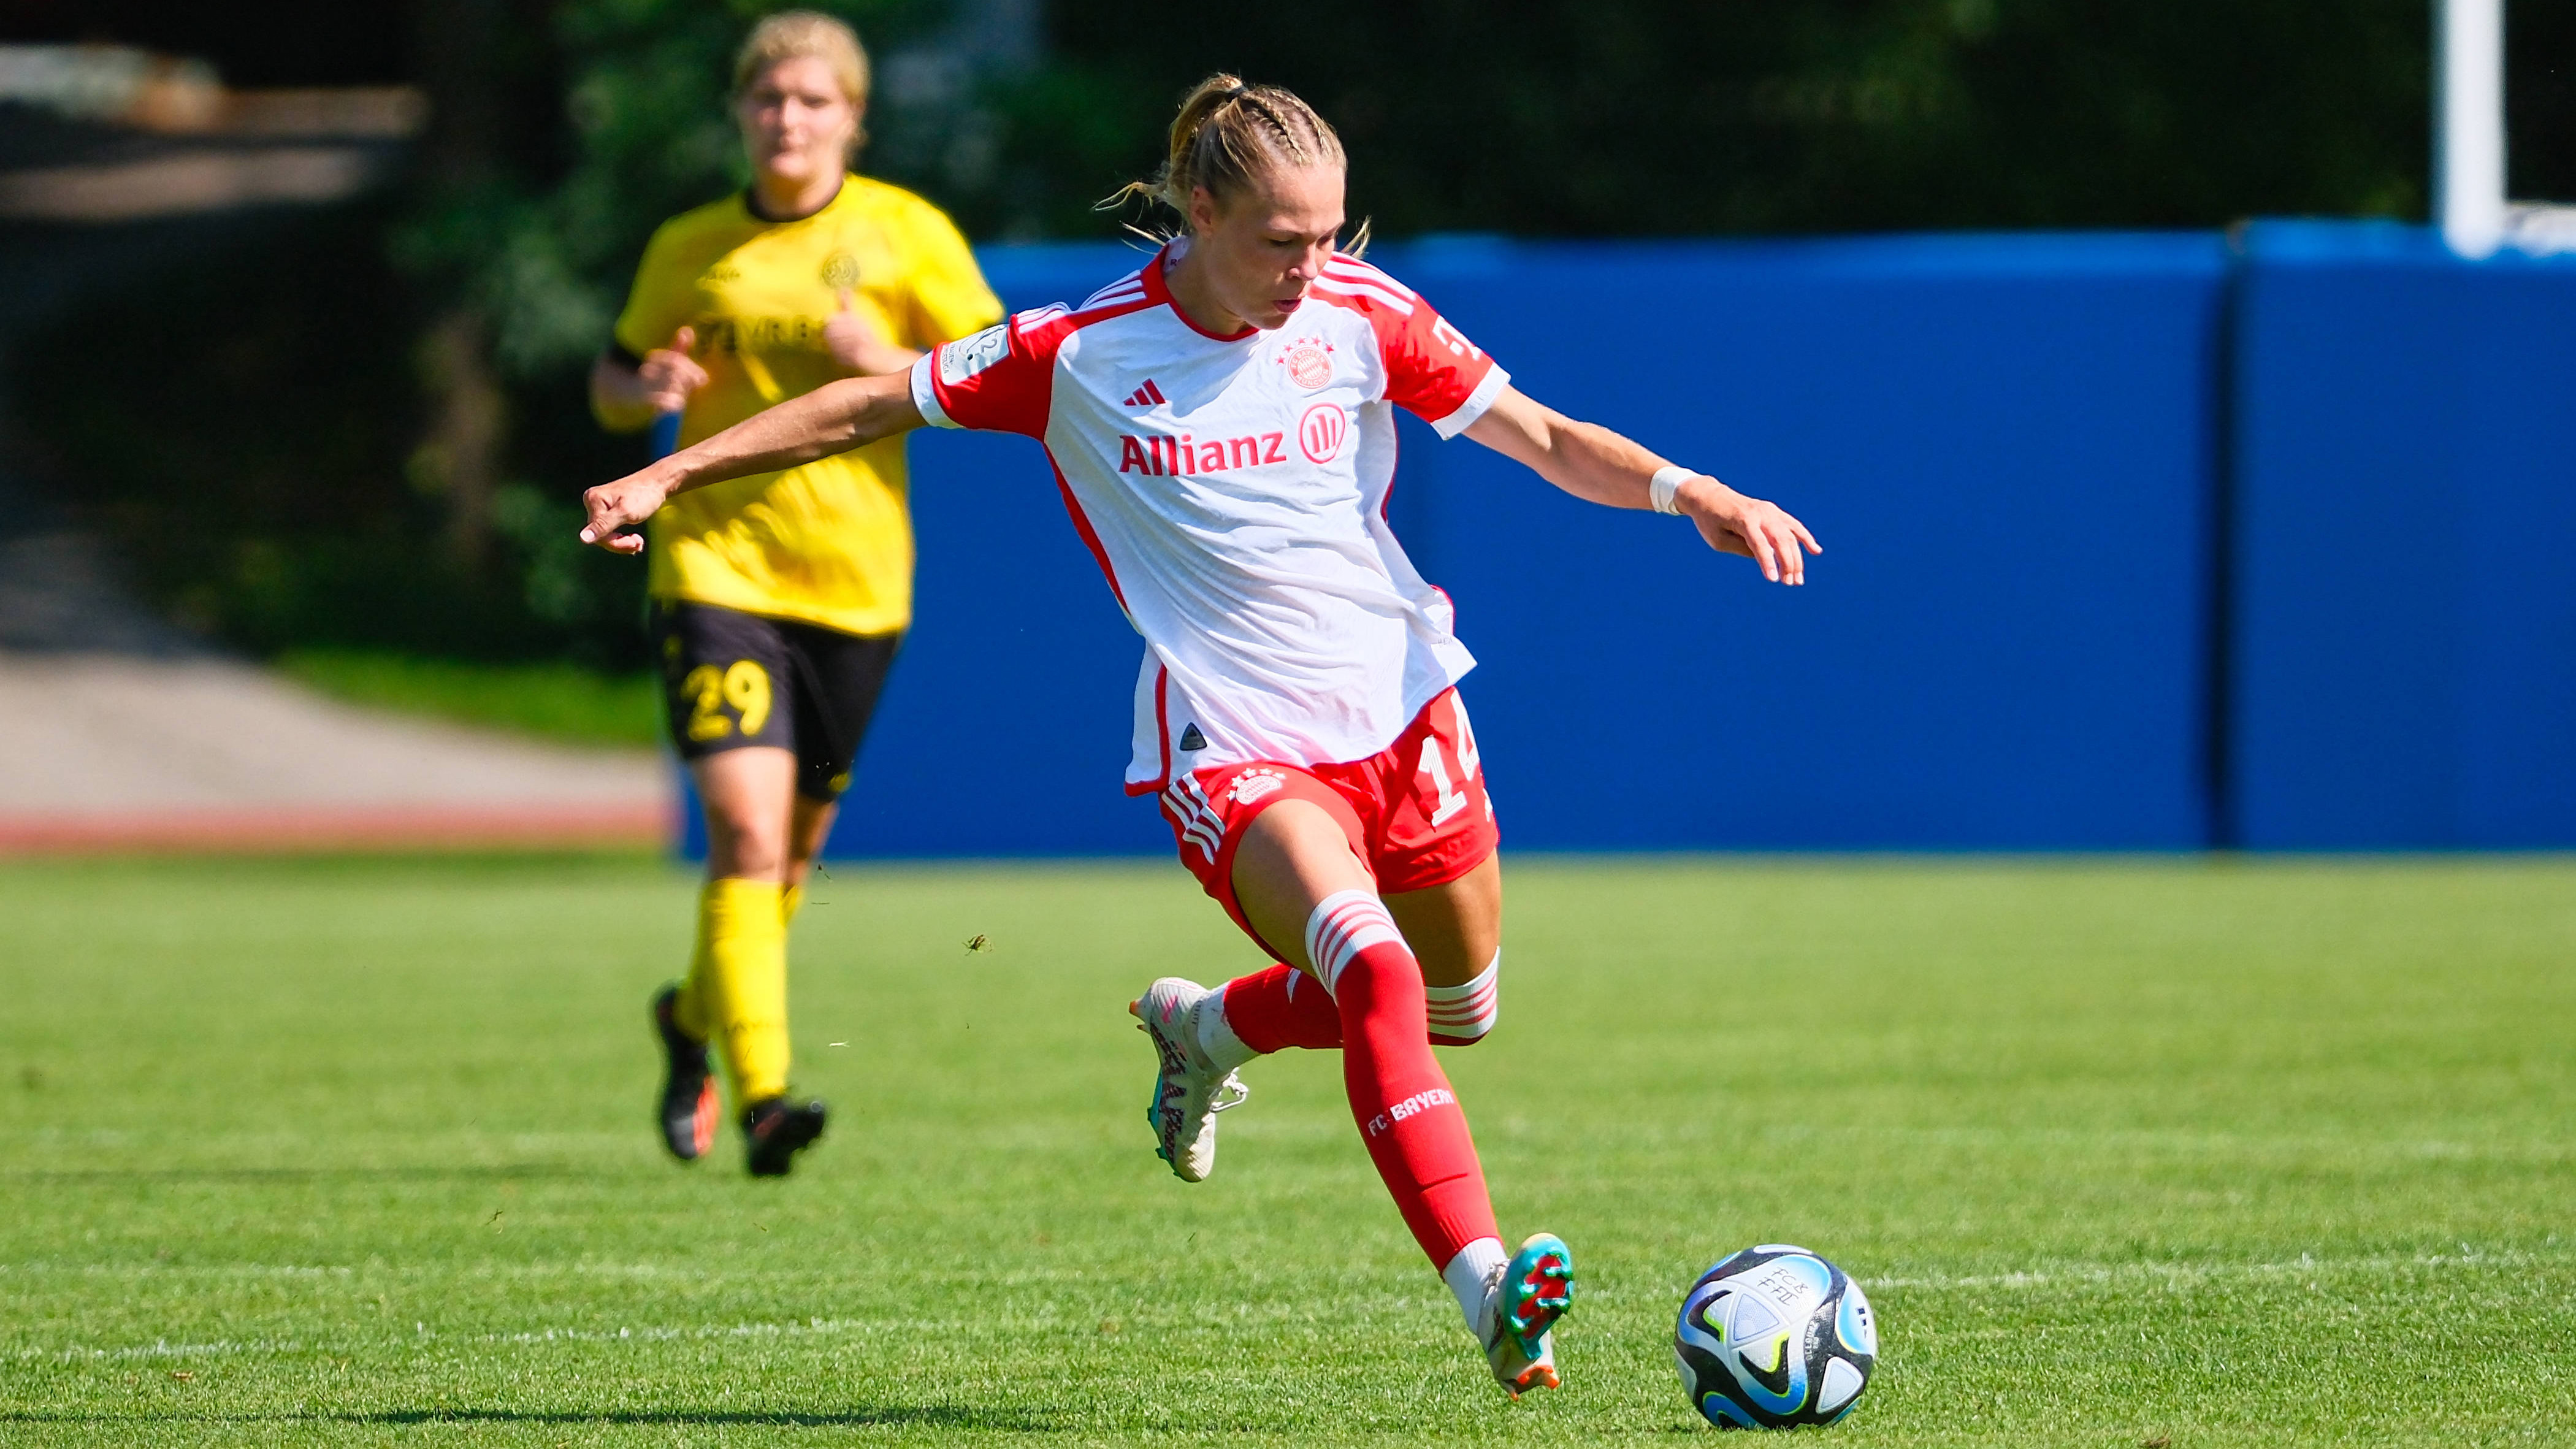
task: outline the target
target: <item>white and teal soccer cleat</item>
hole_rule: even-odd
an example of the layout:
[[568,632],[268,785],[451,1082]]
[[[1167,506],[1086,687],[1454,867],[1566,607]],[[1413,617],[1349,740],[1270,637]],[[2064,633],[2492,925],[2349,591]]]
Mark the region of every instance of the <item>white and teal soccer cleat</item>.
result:
[[1216,1147],[1216,1114],[1244,1102],[1250,1093],[1231,1070],[1220,1071],[1198,1045],[1198,1012],[1218,994],[1189,980],[1168,977],[1156,980],[1128,1009],[1155,1045],[1159,1058],[1155,1088],[1146,1116],[1157,1137],[1157,1153],[1184,1182],[1203,1182],[1212,1172]]
[[1533,1234],[1492,1280],[1483,1314],[1486,1356],[1496,1379],[1514,1400],[1532,1388],[1560,1386],[1551,1337],[1552,1328],[1570,1307],[1573,1288],[1572,1255],[1563,1241],[1550,1233]]

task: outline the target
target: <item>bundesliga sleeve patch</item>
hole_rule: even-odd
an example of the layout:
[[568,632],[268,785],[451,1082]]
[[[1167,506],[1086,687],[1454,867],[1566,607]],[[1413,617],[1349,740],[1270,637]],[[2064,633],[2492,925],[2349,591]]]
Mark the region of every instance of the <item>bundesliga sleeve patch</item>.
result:
[[939,349],[939,373],[942,384],[953,386],[974,377],[1009,355],[1010,347],[1008,324],[997,324],[970,336],[947,343]]

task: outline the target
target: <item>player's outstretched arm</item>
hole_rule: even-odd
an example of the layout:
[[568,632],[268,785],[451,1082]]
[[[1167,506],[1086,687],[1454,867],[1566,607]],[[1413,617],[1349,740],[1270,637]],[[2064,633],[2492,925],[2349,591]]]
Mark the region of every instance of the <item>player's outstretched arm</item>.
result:
[[907,372],[836,381],[766,410],[624,478],[587,490],[581,541],[621,553],[641,552],[643,537],[626,531],[650,517],[672,495],[732,478],[793,467],[909,431],[924,421],[912,397]]
[[[1655,478],[1669,463],[1632,440],[1599,425],[1570,419],[1506,385],[1489,409],[1465,430],[1465,435],[1527,466],[1558,487],[1578,497],[1612,507],[1647,509],[1657,507]],[[1690,517],[1711,547],[1754,559],[1768,580],[1793,585],[1803,584],[1805,556],[1822,550],[1805,526],[1775,504],[1743,495],[1709,475],[1693,473],[1679,481],[1669,494],[1670,510]]]

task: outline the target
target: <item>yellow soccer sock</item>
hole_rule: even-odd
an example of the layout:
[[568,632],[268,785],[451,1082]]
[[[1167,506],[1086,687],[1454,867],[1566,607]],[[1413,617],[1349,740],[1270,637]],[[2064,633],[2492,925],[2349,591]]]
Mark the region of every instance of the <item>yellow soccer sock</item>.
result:
[[701,897],[700,938],[705,967],[700,999],[731,1076],[737,1109],[785,1092],[790,1059],[786,1004],[786,930],[780,882],[723,877],[709,881]]
[[711,1036],[711,1027],[705,1004],[705,991],[708,974],[703,904],[700,925],[694,944],[688,970],[674,998],[672,1015],[675,1022],[684,1033],[702,1043]]

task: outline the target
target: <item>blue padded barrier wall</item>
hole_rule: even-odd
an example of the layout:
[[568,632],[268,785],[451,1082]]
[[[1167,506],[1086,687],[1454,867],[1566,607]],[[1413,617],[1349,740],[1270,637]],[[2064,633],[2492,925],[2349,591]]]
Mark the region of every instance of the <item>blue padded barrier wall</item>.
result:
[[2255,849],[2576,846],[2576,259],[2457,262],[2422,228],[2275,222],[2250,228],[2239,284],[2230,697],[2231,837]]
[[[2227,252],[2213,234],[1898,238],[1754,244],[1534,245],[1459,239],[1383,247],[1372,257],[1423,292],[1542,400],[1613,426],[1799,511],[1829,547],[1802,592],[1762,587],[1747,562],[1708,554],[1679,521],[1581,506],[1477,446],[1408,425],[1392,516],[1427,573],[1457,597],[1462,635],[1484,663],[1465,685],[1512,846],[1524,848],[1956,847],[2194,848],[2208,841],[2205,693],[2218,315]],[[831,852],[836,855],[998,855],[1169,850],[1153,807],[1119,792],[1139,648],[1062,513],[1042,452],[1027,440],[924,432],[913,441],[914,506],[921,542],[918,625],[894,674]],[[982,259],[1010,306],[1075,300],[1142,260],[1124,247],[993,248]]]
[[2225,252],[2215,236],[1902,238],[1762,244],[1390,248],[1390,264],[1500,360],[1528,394],[1784,504],[1826,545],[1802,591],[1766,587],[1748,561],[1708,553],[1685,523],[1581,504],[1479,446],[1410,428],[1404,482],[1429,496],[1410,510],[1426,574],[1450,589],[1481,667],[1464,686],[1511,844],[1540,848],[2194,848],[2207,841],[2205,643],[2216,394],[2211,384]]

